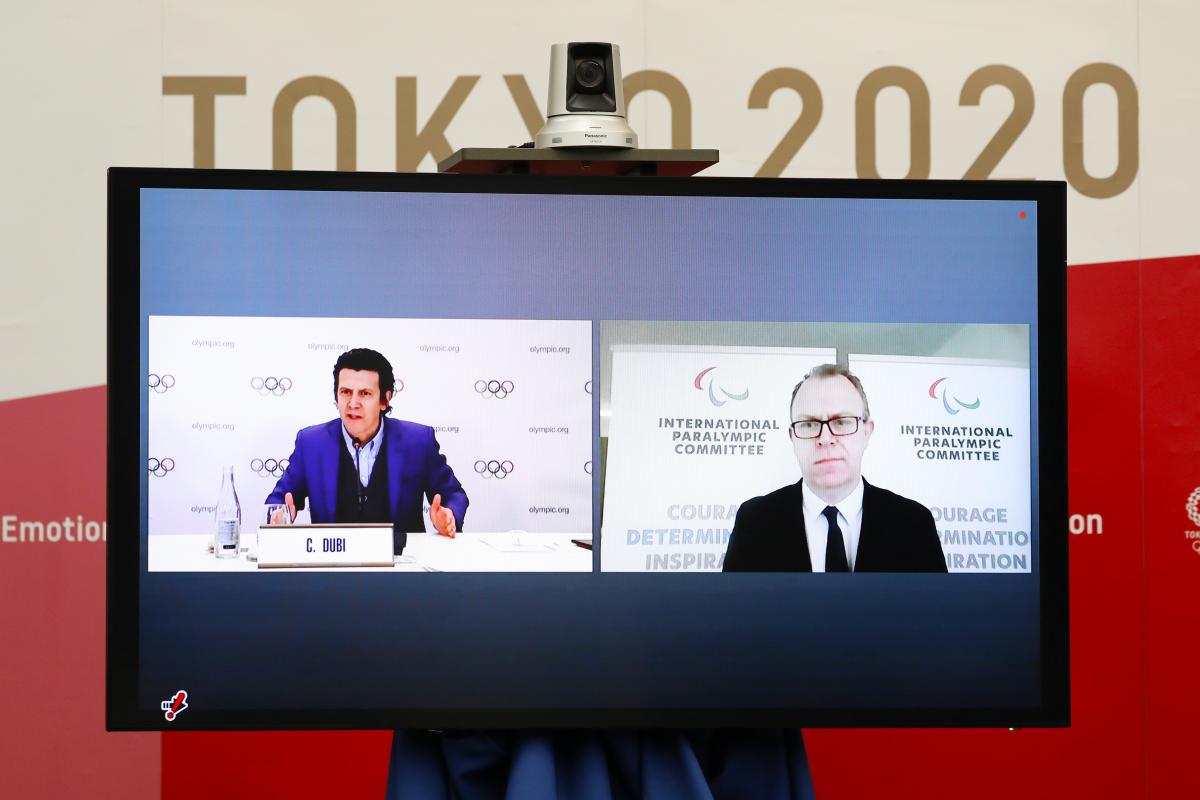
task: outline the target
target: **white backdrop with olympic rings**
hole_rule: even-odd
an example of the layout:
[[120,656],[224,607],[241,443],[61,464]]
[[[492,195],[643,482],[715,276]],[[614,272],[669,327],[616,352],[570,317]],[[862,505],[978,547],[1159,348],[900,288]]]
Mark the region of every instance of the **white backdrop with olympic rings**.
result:
[[442,450],[471,499],[463,531],[592,532],[592,327],[589,321],[244,318],[240,317],[151,317],[149,325],[148,424],[148,532],[152,534],[210,533],[223,464],[232,463],[245,527],[256,523],[264,500],[287,465],[299,429],[335,418],[332,366],[341,352],[352,347],[372,347],[387,356],[397,377],[392,416],[433,426]]

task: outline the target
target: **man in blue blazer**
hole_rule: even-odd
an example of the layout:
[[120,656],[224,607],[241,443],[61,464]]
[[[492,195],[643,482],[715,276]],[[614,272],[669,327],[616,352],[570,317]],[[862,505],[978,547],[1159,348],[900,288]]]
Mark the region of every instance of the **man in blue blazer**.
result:
[[423,496],[430,501],[430,519],[439,534],[453,538],[462,526],[468,504],[467,495],[441,451],[432,428],[417,423],[387,418],[396,383],[392,367],[382,354],[364,347],[345,351],[333,367],[334,389],[339,418],[300,430],[288,466],[265,503],[286,503],[289,520],[277,513],[276,523],[290,522],[309,500],[312,523],[390,522],[398,532],[423,532]]

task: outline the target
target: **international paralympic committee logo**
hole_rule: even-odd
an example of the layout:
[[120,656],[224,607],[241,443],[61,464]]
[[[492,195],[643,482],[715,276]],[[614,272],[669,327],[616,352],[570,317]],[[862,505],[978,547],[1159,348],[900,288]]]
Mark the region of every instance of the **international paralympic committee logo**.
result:
[[514,463],[510,460],[496,460],[477,460],[474,464],[474,469],[477,474],[486,479],[496,478],[497,479],[504,479],[514,471]]
[[[718,385],[715,376],[709,375],[717,368],[713,366],[705,369],[696,375],[693,383],[696,390],[707,392],[708,397],[713,407],[720,407],[731,401],[743,401],[748,399],[750,393],[748,386],[740,393],[732,393],[723,387]],[[722,396],[718,398],[718,393]]]
[[165,458],[154,458],[152,457],[148,459],[148,472],[155,477],[165,477],[169,472],[173,471],[176,465],[174,459],[169,457]]
[[176,381],[175,376],[171,374],[162,374],[150,373],[148,376],[148,388],[153,391],[160,394],[164,393],[175,385]]
[[281,477],[288,467],[289,461],[287,458],[279,459],[270,458],[266,459],[255,458],[250,461],[250,470],[262,477]]
[[940,399],[946,412],[950,415],[956,415],[963,410],[974,411],[980,407],[981,401],[978,395],[972,402],[967,402],[956,396],[951,394],[947,384],[948,377],[943,377],[934,381],[929,388],[928,393],[930,398],[936,400]]
[[270,376],[264,377],[256,376],[251,379],[250,384],[251,388],[263,395],[269,394],[277,396],[283,395],[293,387],[293,380],[289,377],[280,377]]
[[480,379],[475,381],[473,390],[484,398],[504,399],[515,390],[515,385],[513,381],[508,379]]

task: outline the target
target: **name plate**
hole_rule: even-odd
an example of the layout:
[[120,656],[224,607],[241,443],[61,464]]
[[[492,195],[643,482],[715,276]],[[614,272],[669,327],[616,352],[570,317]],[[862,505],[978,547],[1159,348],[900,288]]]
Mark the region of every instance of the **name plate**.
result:
[[345,525],[331,524],[260,526],[258,532],[258,568],[375,567],[393,567],[393,547],[392,524],[385,523]]

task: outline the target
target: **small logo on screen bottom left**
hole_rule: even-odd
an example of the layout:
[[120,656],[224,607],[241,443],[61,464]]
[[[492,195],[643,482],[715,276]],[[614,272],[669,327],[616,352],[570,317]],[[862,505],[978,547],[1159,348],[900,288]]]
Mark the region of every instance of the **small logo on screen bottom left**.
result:
[[163,710],[166,721],[173,722],[188,706],[187,699],[188,695],[187,691],[181,689],[165,700],[160,703],[160,708]]

